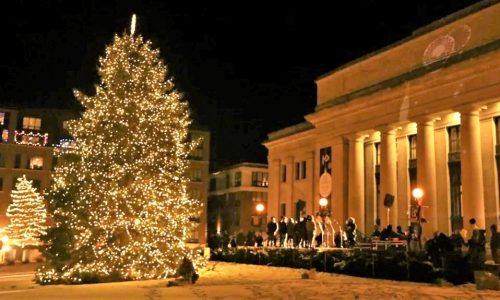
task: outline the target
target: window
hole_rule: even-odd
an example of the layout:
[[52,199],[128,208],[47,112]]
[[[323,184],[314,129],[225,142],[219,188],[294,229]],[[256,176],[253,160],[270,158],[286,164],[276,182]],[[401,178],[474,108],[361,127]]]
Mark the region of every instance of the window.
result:
[[215,191],[216,189],[216,178],[211,178],[210,181],[210,191]]
[[5,112],[0,112],[0,126],[3,126],[5,123]]
[[32,185],[35,189],[36,187],[36,191],[38,192],[41,192],[41,181],[36,179],[32,179]]
[[24,117],[23,120],[23,129],[41,130],[41,119],[39,118],[28,117]]
[[449,153],[456,153],[460,152],[460,127],[458,126],[448,127],[449,143]]
[[226,174],[226,188],[230,188],[231,187],[230,174]]
[[191,198],[193,199],[200,200],[201,200],[201,193],[199,189],[191,189],[189,193]]
[[301,166],[301,179],[305,179],[306,177],[306,161],[302,161]]
[[283,165],[281,168],[281,176],[282,182],[286,182],[287,178],[287,169],[286,165]]
[[8,141],[9,136],[9,132],[8,129],[3,129],[2,131],[2,135],[1,140],[2,142],[7,143]]
[[17,154],[16,153],[15,158],[14,168],[20,168],[21,166],[21,154]]
[[12,183],[12,187],[11,190],[13,190],[11,191],[16,190],[16,185],[18,181],[18,178],[20,177],[15,177],[14,175]]
[[3,191],[3,177],[0,177],[0,191]]
[[252,192],[252,200],[253,202],[257,202],[262,203],[262,202],[266,203],[268,198],[268,196],[267,192]]
[[300,178],[300,164],[301,163],[297,162],[295,164],[295,180],[299,180]]
[[43,157],[31,157],[29,161],[29,165],[28,168],[34,170],[42,170],[43,168]]
[[241,186],[241,175],[242,175],[240,171],[239,171],[235,173],[234,182],[234,186],[236,187]]
[[410,149],[409,158],[410,160],[417,159],[417,135],[411,135],[408,137],[410,146],[409,151]]
[[375,143],[375,150],[376,154],[375,159],[376,157],[375,164],[376,165],[380,165],[380,143]]
[[54,171],[56,166],[57,166],[58,162],[58,158],[57,156],[53,156],[52,161],[52,171]]
[[286,203],[281,203],[280,210],[280,214],[281,212],[280,216],[286,216]]
[[197,141],[199,142],[198,146],[194,149],[193,149],[191,155],[190,153],[190,158],[192,159],[199,160],[203,159],[204,140],[202,136],[198,134],[193,134],[189,133],[188,136],[187,140],[190,141]]
[[191,170],[191,180],[196,182],[200,182],[202,177],[201,174],[201,169],[199,168],[195,168]]
[[4,154],[0,152],[0,167],[5,167],[5,156]]
[[254,186],[267,187],[268,185],[268,173],[266,172],[252,172],[252,185]]

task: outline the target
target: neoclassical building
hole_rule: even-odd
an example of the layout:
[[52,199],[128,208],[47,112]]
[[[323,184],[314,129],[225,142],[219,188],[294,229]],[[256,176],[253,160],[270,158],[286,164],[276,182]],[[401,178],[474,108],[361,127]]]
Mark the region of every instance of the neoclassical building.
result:
[[[378,217],[385,224],[408,226],[414,216],[412,190],[417,187],[423,190],[421,214],[428,221],[423,226],[425,236],[436,230],[447,233],[466,225],[473,216],[482,228],[499,222],[500,207],[499,194],[500,127],[500,5],[492,1],[483,1],[431,24],[414,32],[410,37],[334,70],[317,79],[317,104],[314,112],[305,116],[305,122],[271,133],[263,144],[268,148],[269,182],[268,215],[278,215],[283,212],[291,216],[297,216],[301,210],[310,214],[323,209],[330,210],[335,220],[340,225],[349,217],[354,217],[360,230],[370,234]],[[320,207],[319,198],[328,199],[328,207]]]

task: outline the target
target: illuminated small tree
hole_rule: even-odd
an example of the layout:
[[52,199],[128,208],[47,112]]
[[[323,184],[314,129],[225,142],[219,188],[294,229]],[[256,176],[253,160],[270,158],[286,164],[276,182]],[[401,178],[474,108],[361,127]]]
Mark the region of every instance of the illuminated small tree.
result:
[[[188,233],[195,224],[189,219],[198,216],[201,210],[200,202],[188,197],[186,172],[189,162],[187,156],[198,143],[186,141],[190,122],[188,104],[167,77],[167,69],[160,57],[159,50],[153,49],[150,41],[144,41],[142,37],[132,33],[114,37],[112,44],[107,47],[98,69],[101,80],[96,87],[95,95],[86,95],[76,90],[75,95],[86,109],[80,119],[69,122],[69,132],[78,144],[71,155],[72,159],[66,159],[55,169],[54,182],[50,195],[51,207],[56,225],[46,239],[47,245],[45,253],[49,263],[37,272],[37,280],[42,283],[57,281],[81,282],[90,277],[108,280],[163,278],[175,274],[178,266],[184,258],[192,259],[196,268],[200,262],[198,257],[193,257],[185,242]],[[65,260],[59,260],[57,251],[65,251]],[[63,247],[68,242],[72,245]]]
[[23,247],[30,245],[39,245],[40,241],[40,236],[46,233],[47,213],[43,198],[32,185],[32,181],[27,180],[24,174],[23,176],[18,178],[15,187],[11,195],[12,201],[7,210],[7,215],[10,219],[10,224],[8,225],[7,232],[10,239],[15,243]]

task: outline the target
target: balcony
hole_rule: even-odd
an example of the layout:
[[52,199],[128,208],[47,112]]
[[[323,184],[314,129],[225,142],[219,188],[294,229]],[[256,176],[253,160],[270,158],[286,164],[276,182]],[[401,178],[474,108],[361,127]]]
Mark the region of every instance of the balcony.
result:
[[29,145],[34,146],[46,146],[48,142],[48,133],[43,134],[41,133],[28,132],[22,131],[17,131],[17,129],[14,133],[14,142],[17,144]]

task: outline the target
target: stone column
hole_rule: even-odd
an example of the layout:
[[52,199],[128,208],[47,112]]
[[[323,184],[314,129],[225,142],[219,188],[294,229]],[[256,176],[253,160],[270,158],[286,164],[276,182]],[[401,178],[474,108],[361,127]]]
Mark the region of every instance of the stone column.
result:
[[348,202],[347,204],[348,196],[348,152],[347,145],[343,137],[339,136],[334,138],[332,141],[332,195],[331,204],[333,220],[335,226],[335,230],[341,229],[348,215],[347,210]]
[[417,122],[417,186],[423,190],[422,207],[423,217],[427,220],[427,224],[423,224],[422,227],[424,236],[430,237],[437,229],[437,215],[436,182],[436,169],[434,137],[434,122],[429,119],[424,119]]
[[397,195],[397,171],[396,166],[397,158],[395,129],[389,126],[385,126],[379,129],[381,134],[380,151],[380,198],[378,210],[382,226],[392,224],[394,229],[398,225],[397,206],[397,201],[396,197],[390,210],[390,220],[388,217],[388,211],[384,204],[384,199],[386,194],[392,194],[395,198]]
[[366,232],[364,217],[365,212],[364,193],[365,186],[364,185],[364,135],[356,134],[348,137],[349,141],[349,175],[348,198],[348,217],[354,217],[358,230]]
[[462,213],[465,227],[468,223],[470,218],[476,218],[476,225],[480,228],[485,228],[485,213],[483,179],[482,169],[481,148],[480,126],[479,117],[479,109],[474,107],[465,107],[460,110],[461,116],[460,139],[461,145],[460,149],[461,167],[462,197]]

